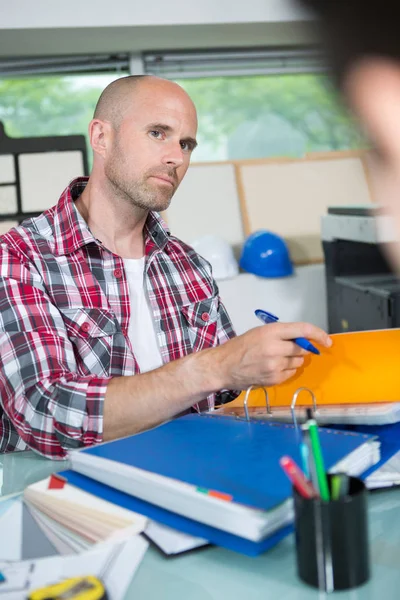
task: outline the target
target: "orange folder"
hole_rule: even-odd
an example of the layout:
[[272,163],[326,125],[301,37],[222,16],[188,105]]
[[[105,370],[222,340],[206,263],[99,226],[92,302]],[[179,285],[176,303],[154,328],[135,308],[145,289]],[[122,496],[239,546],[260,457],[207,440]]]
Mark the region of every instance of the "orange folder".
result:
[[[328,349],[319,347],[321,355],[308,354],[305,358],[304,364],[293,377],[281,384],[267,388],[270,406],[290,406],[295,391],[302,387],[310,389],[315,395],[317,406],[325,405],[400,402],[400,329],[380,330],[331,334],[333,345]],[[258,389],[250,391],[248,407],[265,406],[265,395],[263,389]],[[298,395],[296,406],[312,406],[311,394],[303,392]],[[245,392],[242,392],[238,398],[225,407],[243,407]]]

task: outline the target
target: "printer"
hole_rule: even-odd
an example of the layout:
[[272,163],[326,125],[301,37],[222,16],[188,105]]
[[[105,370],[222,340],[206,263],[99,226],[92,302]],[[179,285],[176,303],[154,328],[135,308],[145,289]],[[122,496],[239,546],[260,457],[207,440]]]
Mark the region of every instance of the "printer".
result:
[[400,281],[393,272],[381,244],[392,241],[396,238],[389,217],[379,214],[379,206],[345,206],[328,208],[328,214],[322,217],[322,240],[326,269],[327,299],[329,333],[333,333],[400,327]]

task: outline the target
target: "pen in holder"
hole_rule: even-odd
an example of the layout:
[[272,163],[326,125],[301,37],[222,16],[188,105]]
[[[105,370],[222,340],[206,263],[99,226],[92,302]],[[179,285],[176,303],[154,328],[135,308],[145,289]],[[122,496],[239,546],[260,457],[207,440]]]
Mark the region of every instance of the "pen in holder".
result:
[[329,501],[323,501],[319,498],[306,498],[293,487],[296,535],[296,553],[298,576],[306,583],[321,590],[328,592],[353,588],[365,583],[370,578],[369,546],[367,520],[367,492],[364,484],[360,479],[343,475],[327,475],[331,493]]

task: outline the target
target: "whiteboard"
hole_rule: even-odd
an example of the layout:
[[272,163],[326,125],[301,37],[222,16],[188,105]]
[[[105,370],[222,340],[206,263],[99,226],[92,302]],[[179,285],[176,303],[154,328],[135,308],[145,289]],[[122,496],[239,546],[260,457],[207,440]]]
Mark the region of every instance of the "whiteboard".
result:
[[176,236],[189,244],[201,236],[208,234],[219,236],[233,246],[243,243],[244,236],[240,206],[235,173],[235,166],[231,163],[202,164],[198,163],[190,167],[172,200],[169,208],[164,214],[172,235]]
[[262,229],[267,229],[284,237],[288,243],[292,259],[296,263],[316,262],[323,259],[320,229],[321,216],[326,214],[329,206],[369,204],[372,200],[361,156],[349,156],[340,158],[336,157],[325,159],[304,159],[274,163],[270,161],[254,164],[242,164],[240,167],[243,186],[244,201],[249,233]]
[[58,201],[60,196],[71,180],[84,174],[83,154],[79,151],[60,151],[56,152],[49,152],[20,154],[18,158],[19,164],[21,191],[22,211],[27,212],[42,211],[55,205]]
[[0,183],[14,183],[16,179],[15,174],[14,163],[14,159],[13,155],[0,155]]
[[2,185],[0,188],[0,213],[3,214],[17,213],[18,209],[17,204],[17,189],[15,185]]

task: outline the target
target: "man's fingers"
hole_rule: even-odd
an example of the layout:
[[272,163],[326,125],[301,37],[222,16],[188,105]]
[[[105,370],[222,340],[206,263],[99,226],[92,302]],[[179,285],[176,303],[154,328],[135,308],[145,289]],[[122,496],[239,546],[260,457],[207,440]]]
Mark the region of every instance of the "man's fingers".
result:
[[267,326],[279,328],[279,332],[278,332],[282,340],[293,340],[294,338],[303,337],[307,339],[318,343],[325,347],[330,347],[332,344],[332,340],[325,331],[309,323],[297,322],[299,323],[277,323]]
[[279,383],[282,383],[295,375],[297,371],[296,369],[292,369],[292,370],[289,369],[282,372],[281,377]]
[[284,369],[285,371],[288,370],[296,369],[300,368],[303,364],[304,362],[304,358],[302,357],[292,357],[287,359],[287,364]]
[[303,357],[309,354],[309,352],[303,349],[292,341],[280,340],[274,343],[273,348],[273,352],[276,356],[287,357],[289,358],[294,357]]

